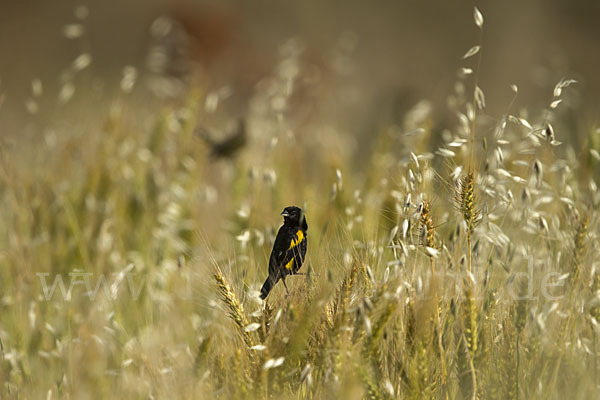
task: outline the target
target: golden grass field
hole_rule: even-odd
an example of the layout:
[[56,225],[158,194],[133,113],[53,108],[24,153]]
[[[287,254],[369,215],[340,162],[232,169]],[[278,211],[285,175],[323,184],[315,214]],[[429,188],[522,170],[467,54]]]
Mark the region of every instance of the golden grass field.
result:
[[[219,158],[209,154],[216,149],[198,133],[213,121],[220,94],[192,86],[178,101],[139,102],[121,93],[92,135],[83,130],[60,135],[48,130],[32,146],[2,141],[0,177],[0,397],[8,399],[166,398],[229,399],[408,399],[590,399],[599,397],[600,244],[598,233],[600,127],[576,124],[562,112],[579,85],[567,78],[557,83],[544,108],[517,108],[508,103],[504,115],[487,115],[484,91],[478,87],[478,59],[485,56],[485,46],[468,51],[453,93],[448,93],[449,118],[440,121],[425,99],[410,106],[399,123],[372,129],[366,141],[350,137],[329,118],[341,82],[317,89],[304,77],[301,46],[294,42],[285,45],[276,69],[257,88],[244,117],[248,138],[233,155]],[[289,296],[280,282],[264,302],[258,298],[275,234],[282,222],[279,212],[288,205],[303,206],[309,226],[307,259],[301,270],[307,275],[288,278]],[[234,132],[238,117],[230,116],[220,133]],[[483,17],[474,13],[476,27],[481,28]],[[126,93],[133,82],[120,83]]]

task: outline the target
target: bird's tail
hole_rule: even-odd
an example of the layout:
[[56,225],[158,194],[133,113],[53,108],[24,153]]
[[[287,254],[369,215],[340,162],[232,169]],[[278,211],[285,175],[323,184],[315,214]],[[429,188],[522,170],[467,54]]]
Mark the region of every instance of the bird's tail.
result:
[[261,292],[260,296],[264,301],[268,295],[277,281],[276,279],[270,276],[265,280],[265,281],[261,289]]

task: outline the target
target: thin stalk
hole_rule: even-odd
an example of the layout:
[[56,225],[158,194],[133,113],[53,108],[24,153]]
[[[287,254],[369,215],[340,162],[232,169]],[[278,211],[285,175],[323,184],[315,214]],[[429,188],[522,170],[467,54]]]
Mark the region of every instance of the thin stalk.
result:
[[471,236],[471,232],[469,229],[467,233],[468,250],[467,255],[468,253],[468,272],[471,273],[472,265],[472,255]]
[[519,379],[520,359],[520,349],[519,342],[520,334],[517,334],[516,341],[516,368],[515,372],[516,382],[516,400],[519,400]]
[[473,361],[473,357],[471,355],[469,359],[469,364],[471,372],[472,380],[472,400],[477,400],[477,384],[476,373]]

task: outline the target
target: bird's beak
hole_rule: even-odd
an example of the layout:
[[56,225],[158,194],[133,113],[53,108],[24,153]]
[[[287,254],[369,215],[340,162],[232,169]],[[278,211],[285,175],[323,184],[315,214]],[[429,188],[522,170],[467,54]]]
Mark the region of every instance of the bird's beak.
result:
[[290,215],[284,210],[281,214],[283,217],[289,217]]

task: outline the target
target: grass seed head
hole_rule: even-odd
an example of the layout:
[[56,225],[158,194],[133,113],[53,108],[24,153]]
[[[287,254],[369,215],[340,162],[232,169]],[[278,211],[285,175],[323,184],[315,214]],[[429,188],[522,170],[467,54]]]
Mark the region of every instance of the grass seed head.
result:
[[477,221],[478,220],[480,211],[475,208],[475,197],[474,193],[475,187],[474,172],[470,172],[459,181],[455,195],[455,199],[458,208],[462,215],[467,226],[468,231],[472,232]]
[[237,297],[224,277],[220,269],[218,267],[213,275],[217,285],[217,288],[223,302],[227,308],[229,317],[233,320],[237,328],[248,348],[248,349],[252,348],[254,344],[249,332],[246,329],[249,323],[244,311],[243,306],[238,300]]

